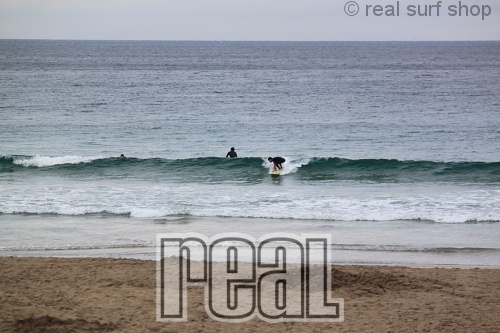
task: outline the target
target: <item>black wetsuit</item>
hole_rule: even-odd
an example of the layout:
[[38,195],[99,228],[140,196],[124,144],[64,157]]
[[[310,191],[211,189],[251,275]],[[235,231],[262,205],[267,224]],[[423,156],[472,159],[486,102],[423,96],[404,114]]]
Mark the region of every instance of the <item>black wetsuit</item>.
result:
[[236,158],[237,157],[237,153],[233,150],[231,151],[229,151],[226,156],[226,158],[228,157],[232,158]]
[[286,160],[284,158],[280,157],[275,157],[271,160],[278,169],[282,169],[283,168],[281,164],[285,162]]

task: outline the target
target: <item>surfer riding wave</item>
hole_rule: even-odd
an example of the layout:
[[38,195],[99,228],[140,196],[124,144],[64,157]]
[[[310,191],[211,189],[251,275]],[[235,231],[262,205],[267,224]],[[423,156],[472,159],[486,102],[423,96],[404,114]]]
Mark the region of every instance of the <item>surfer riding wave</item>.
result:
[[273,171],[282,170],[283,168],[282,163],[286,162],[286,160],[284,158],[280,157],[270,157],[269,156],[268,161],[274,164],[273,167]]

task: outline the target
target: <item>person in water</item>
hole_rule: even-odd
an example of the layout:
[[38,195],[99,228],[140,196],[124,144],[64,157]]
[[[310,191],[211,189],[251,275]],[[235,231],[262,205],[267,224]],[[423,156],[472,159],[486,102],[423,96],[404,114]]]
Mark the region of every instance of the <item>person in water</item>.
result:
[[280,157],[270,157],[269,156],[268,161],[274,164],[273,169],[273,171],[281,170],[283,169],[282,162],[283,164],[286,160],[284,158]]
[[230,157],[231,158],[235,158],[237,157],[237,153],[235,152],[235,148],[233,147],[231,147],[231,150],[227,153],[226,158]]

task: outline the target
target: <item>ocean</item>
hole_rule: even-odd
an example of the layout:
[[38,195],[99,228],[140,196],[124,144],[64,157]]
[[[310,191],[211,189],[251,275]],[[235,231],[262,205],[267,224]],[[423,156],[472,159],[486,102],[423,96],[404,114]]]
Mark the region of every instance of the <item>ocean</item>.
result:
[[[245,233],[257,238],[268,233],[327,234],[331,236],[332,262],[343,264],[500,266],[500,42],[293,42],[0,40],[0,256],[41,256],[155,258],[156,233],[197,232],[209,236],[227,232]],[[278,177],[271,177],[268,156],[284,156],[284,173]],[[224,158],[232,146],[239,158]]]

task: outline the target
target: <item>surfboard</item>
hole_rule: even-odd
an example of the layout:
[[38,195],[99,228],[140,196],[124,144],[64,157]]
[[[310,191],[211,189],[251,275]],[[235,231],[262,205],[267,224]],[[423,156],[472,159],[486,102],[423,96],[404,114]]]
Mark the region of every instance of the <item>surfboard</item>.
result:
[[282,170],[276,170],[278,171],[273,171],[270,173],[272,177],[273,176],[279,176],[281,174]]

